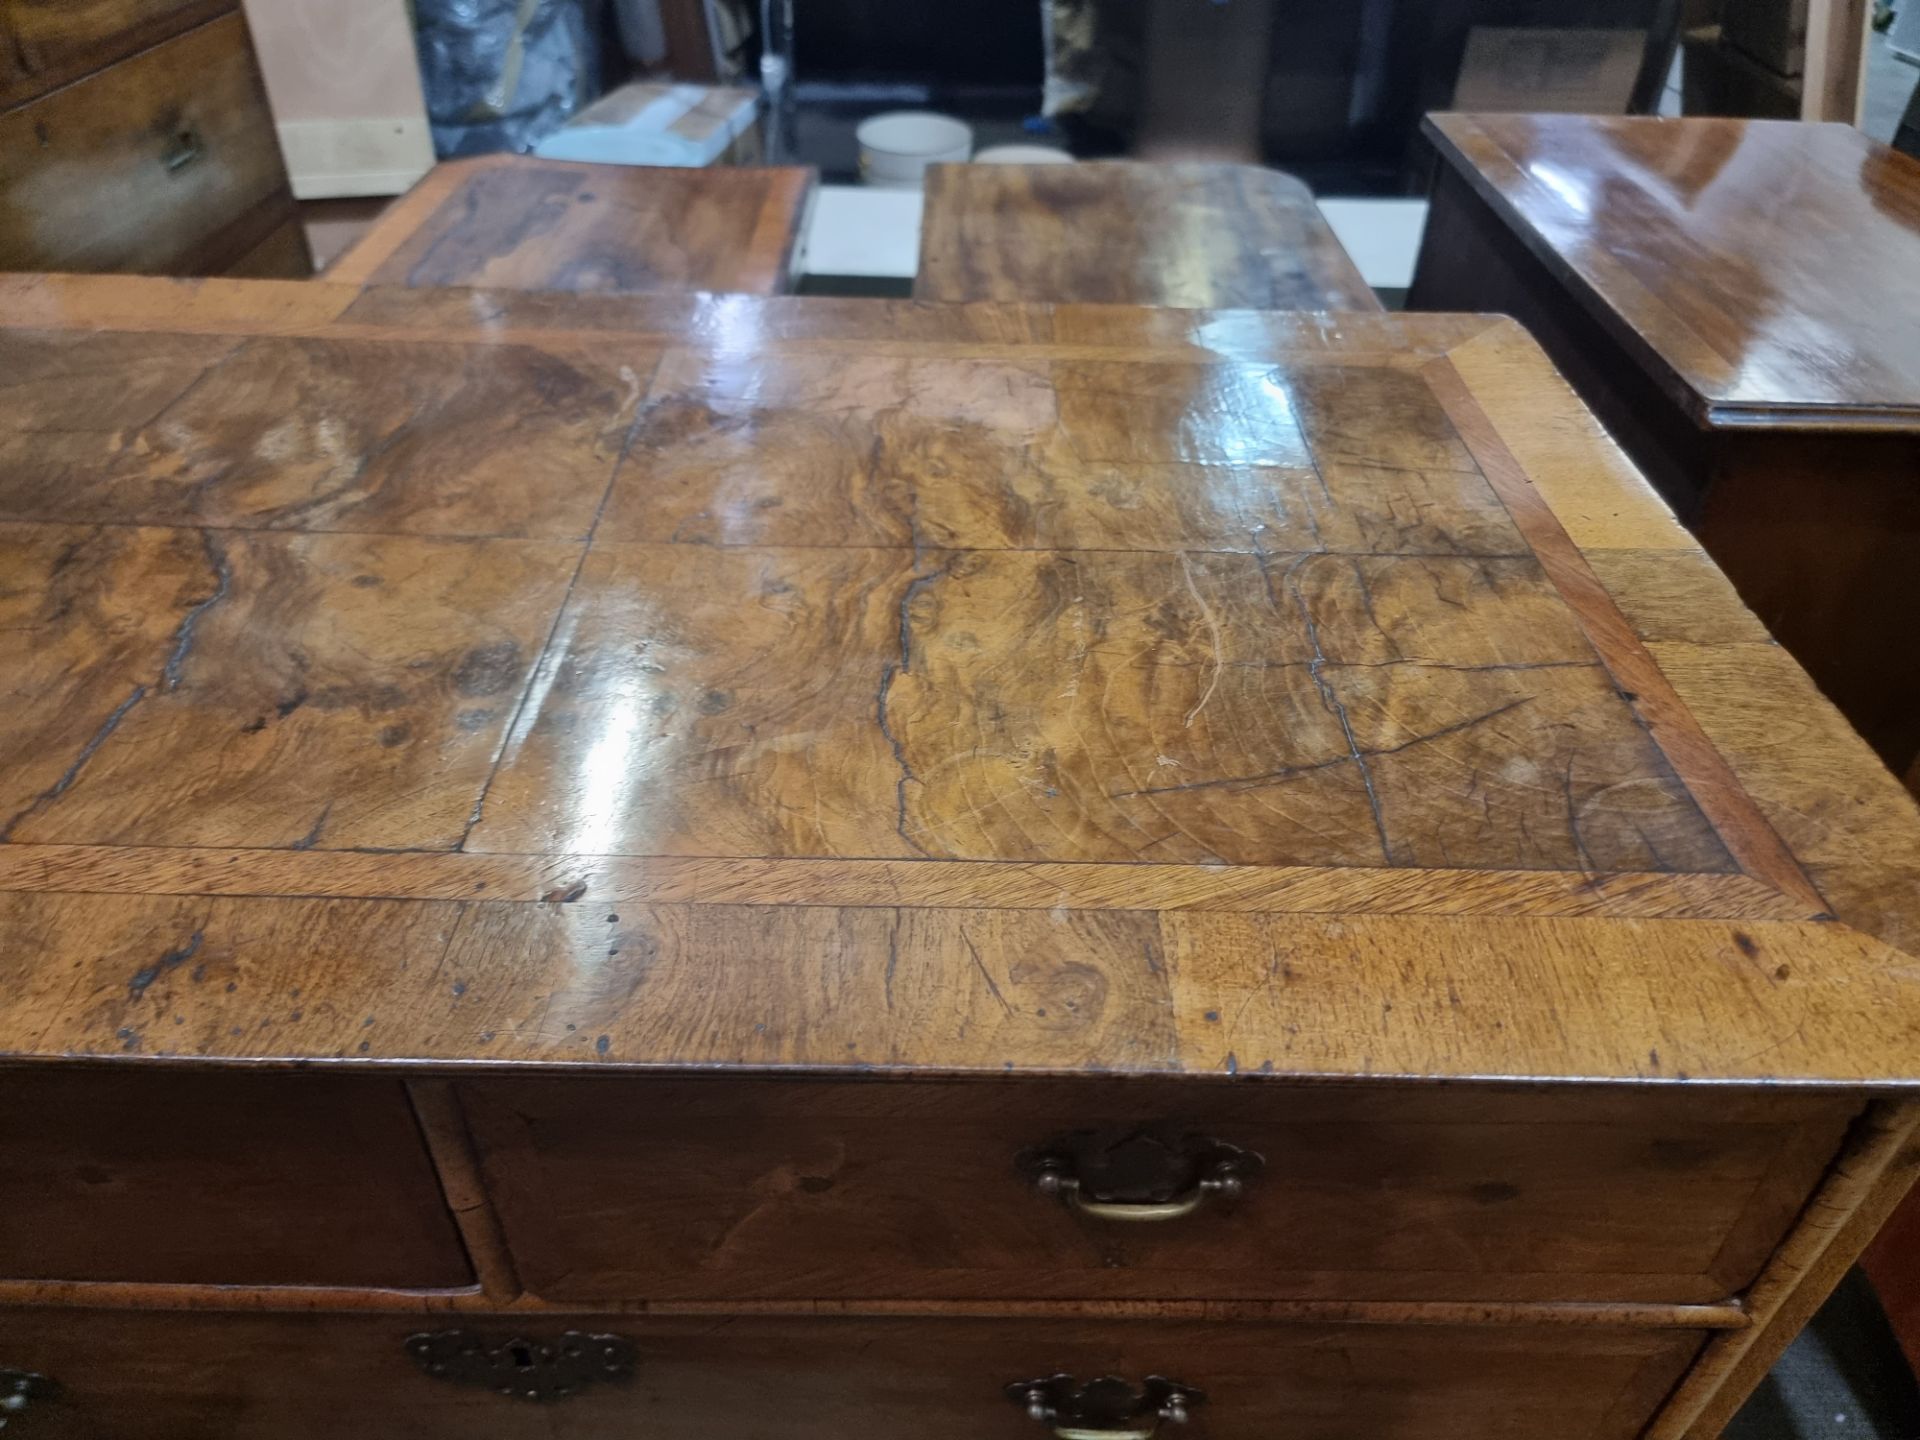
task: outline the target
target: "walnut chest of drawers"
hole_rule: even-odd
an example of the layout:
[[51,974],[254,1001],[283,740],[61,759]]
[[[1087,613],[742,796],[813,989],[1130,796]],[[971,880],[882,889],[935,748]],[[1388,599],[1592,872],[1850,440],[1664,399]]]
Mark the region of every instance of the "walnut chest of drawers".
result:
[[[1886,892],[1910,885],[1916,817],[1863,781],[1862,753],[1513,324],[1490,319],[431,291],[99,278],[0,280],[0,649],[8,691],[0,788],[0,1384],[26,1437],[832,1437],[867,1426],[937,1436],[1633,1437],[1713,1435],[1912,1179],[1920,976]],[[1803,728],[1791,764],[1765,748],[1782,704]]]
[[283,160],[259,67],[239,0],[0,0],[0,269],[301,278],[313,272],[307,244]]

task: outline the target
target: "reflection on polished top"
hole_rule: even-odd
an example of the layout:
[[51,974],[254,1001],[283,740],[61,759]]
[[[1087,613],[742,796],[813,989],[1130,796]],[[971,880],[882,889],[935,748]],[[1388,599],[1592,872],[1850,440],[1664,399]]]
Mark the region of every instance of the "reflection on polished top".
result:
[[1803,409],[1883,425],[1920,428],[1920,176],[1920,163],[1868,138],[1851,126],[1733,119],[1438,114],[1427,121],[1427,134],[1542,261],[1572,281],[1570,291],[1636,350],[1652,354],[1678,398],[1703,420],[1732,423]]
[[1889,1078],[1920,1036],[1915,976],[1886,945],[1839,925],[1638,637],[1675,594],[1722,617],[1742,612],[1513,325],[1484,318],[1230,314],[667,297],[578,297],[26,278],[1,281],[0,645],[12,698],[0,722],[0,941],[23,982],[0,1014],[0,1053],[1004,1069],[1270,1069],[1286,1073]]
[[934,301],[1099,302],[1198,308],[1377,311],[1380,303],[1334,235],[1305,184],[1288,174],[1246,164],[1103,161],[1067,165],[951,164],[929,167],[914,297]]

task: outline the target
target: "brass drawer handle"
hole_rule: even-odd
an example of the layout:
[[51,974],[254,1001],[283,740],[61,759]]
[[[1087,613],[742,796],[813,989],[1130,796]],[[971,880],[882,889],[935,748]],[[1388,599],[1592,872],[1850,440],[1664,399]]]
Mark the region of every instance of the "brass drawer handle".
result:
[[1185,1424],[1192,1409],[1204,1401],[1204,1392],[1158,1375],[1150,1376],[1137,1388],[1120,1377],[1106,1376],[1081,1384],[1065,1373],[1009,1384],[1004,1388],[1009,1399],[1022,1407],[1030,1418],[1049,1427],[1059,1440],[1150,1440],[1162,1423]]
[[1175,1220],[1190,1215],[1211,1197],[1233,1203],[1241,1197],[1246,1181],[1264,1168],[1262,1156],[1215,1140],[1192,1136],[1170,1141],[1163,1136],[1137,1132],[1115,1141],[1088,1134],[1070,1136],[1021,1156],[1019,1164],[1041,1193],[1058,1198],[1076,1212],[1102,1221],[1151,1222]]
[[197,131],[189,127],[180,130],[172,137],[161,158],[164,168],[170,173],[178,172],[201,158],[205,152],[204,142]]
[[46,1376],[35,1372],[0,1367],[0,1429],[4,1429],[9,1419],[26,1411],[34,1401],[51,1399],[58,1392],[59,1386]]
[[406,1340],[406,1349],[426,1375],[453,1383],[487,1388],[503,1396],[539,1403],[567,1399],[592,1383],[629,1380],[636,1368],[634,1343],[626,1336],[568,1331],[547,1341],[517,1336],[499,1344],[488,1344],[472,1331],[456,1329],[413,1335]]

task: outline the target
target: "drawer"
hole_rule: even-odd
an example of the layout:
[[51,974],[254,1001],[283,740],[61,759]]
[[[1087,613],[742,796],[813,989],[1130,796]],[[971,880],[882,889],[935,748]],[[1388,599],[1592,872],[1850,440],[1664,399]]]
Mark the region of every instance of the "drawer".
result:
[[7,78],[0,104],[11,104],[50,89],[163,40],[217,14],[236,9],[236,0],[0,0],[0,29],[11,42],[15,73]]
[[[1396,1326],[1319,1327],[1264,1324],[742,1317],[662,1319],[524,1314],[509,1320],[301,1315],[287,1316],[52,1311],[0,1314],[0,1367],[43,1374],[60,1390],[29,1405],[21,1431],[48,1440],[330,1440],[371,1435],[386,1440],[841,1440],[850,1434],[909,1434],[929,1440],[1047,1440],[1053,1427],[1026,1417],[1006,1387],[1060,1375],[1141,1382],[1154,1375],[1201,1392],[1186,1425],[1160,1427],[1169,1440],[1539,1440],[1625,1440],[1640,1430],[1699,1347],[1695,1332]],[[523,1359],[569,1332],[619,1335],[631,1375],[582,1385],[573,1396],[538,1404],[424,1372],[406,1350],[408,1336],[460,1326],[519,1379],[510,1342],[521,1341]],[[1056,1404],[1072,1407],[1075,1386],[1060,1385]]]
[[305,231],[293,201],[289,200],[284,207],[286,217],[260,242],[221,272],[228,278],[274,279],[312,279],[314,269]]
[[[1855,1105],[1821,1096],[1745,1096],[1724,1091],[1301,1086],[1259,1081],[912,1082],[555,1077],[471,1080],[462,1091],[493,1199],[524,1283],[548,1300],[822,1298],[1625,1300],[1701,1303],[1726,1299],[1753,1278],[1834,1154]],[[1232,1168],[1236,1152],[1260,1159],[1235,1200],[1222,1185],[1193,1193],[1210,1165]],[[1158,1203],[1148,1220],[1130,1203]]]
[[268,227],[253,218],[287,188],[276,136],[243,20],[236,11],[0,116],[0,269],[185,274],[217,272],[259,241]]
[[234,1284],[454,1287],[470,1284],[472,1276],[401,1082],[379,1077],[190,1072],[142,1069],[0,1072],[0,1278]]

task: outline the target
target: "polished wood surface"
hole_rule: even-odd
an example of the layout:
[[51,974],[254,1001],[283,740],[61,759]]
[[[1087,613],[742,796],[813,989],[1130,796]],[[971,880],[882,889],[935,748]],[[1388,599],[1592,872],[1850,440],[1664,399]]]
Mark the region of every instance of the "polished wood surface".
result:
[[1289,175],[1249,165],[1103,162],[1075,165],[935,165],[928,170],[915,298],[944,301],[1109,302],[1143,305],[1305,310],[1378,310],[1377,300],[1322,217],[1307,186]]
[[[1044,307],[0,277],[0,534],[11,551],[0,641],[22,683],[1,724],[0,940],[14,968],[0,1027],[6,1080],[290,1068],[314,1123],[285,1127],[294,1151],[324,1154],[348,1083],[402,1077],[439,1193],[367,1181],[395,1226],[455,1225],[472,1280],[327,1287],[286,1267],[231,1287],[145,1281],[136,1256],[0,1278],[0,1366],[43,1368],[69,1384],[71,1433],[308,1435],[349,1366],[364,1398],[423,1434],[585,1433],[656,1416],[691,1434],[840,1433],[857,1413],[943,1433],[1030,1432],[997,1372],[1037,1345],[1041,1369],[1212,1370],[1196,1433],[1264,1434],[1276,1414],[1319,1436],[1655,1432],[1705,1440],[1911,1180],[1912,1089],[1920,1006],[1900,885],[1920,863],[1919,814],[1879,789],[1856,741],[1514,324],[1481,317]],[[1249,1146],[1270,1168],[1164,1228],[1103,1222],[1035,1189],[1022,1151],[1107,1127]],[[595,1328],[636,1328],[647,1407],[581,1397],[544,1411],[422,1377],[391,1347],[422,1326],[465,1324],[501,1340],[562,1320],[572,1306]],[[238,1271],[217,1245],[195,1273]]]
[[[156,1283],[459,1287],[472,1279],[417,1132],[406,1092],[394,1077],[358,1076],[315,1086],[285,1075],[62,1073],[41,1070],[6,1075],[0,1118],[0,1148],[11,1159],[0,1171],[0,1274],[23,1279],[116,1280]],[[199,958],[187,949],[128,982],[143,990],[168,966],[192,970]]]
[[1732,578],[1765,625],[1788,646],[1897,772],[1920,757],[1920,663],[1881,641],[1885,617],[1909,609],[1920,517],[1920,328],[1920,310],[1902,306],[1904,291],[1859,284],[1859,276],[1909,274],[1920,261],[1920,165],[1844,127],[1719,120],[1604,120],[1574,117],[1438,116],[1429,126],[1443,159],[1410,303],[1414,308],[1504,310],[1521,318]]
[[604,292],[707,291],[773,295],[791,289],[794,254],[816,173],[803,167],[678,169],[570,163],[517,155],[494,155],[439,164],[327,269],[327,278],[342,283]]
[[[1141,1082],[1101,1087],[1071,1080],[1018,1088],[960,1084],[920,1087],[909,1103],[893,1087],[847,1082],[586,1082],[569,1078],[480,1080],[464,1086],[466,1111],[522,1282],[550,1302],[801,1297],[983,1299],[1008,1295],[1254,1299],[1550,1301],[1577,1294],[1598,1302],[1717,1302],[1749,1285],[1835,1152],[1858,1104],[1826,1096],[1791,1105],[1688,1095],[1633,1101],[1532,1090],[1466,1095],[1409,1089],[1209,1088]],[[1214,1202],[1182,1224],[1119,1224],[1084,1215],[1038,1190],[1018,1160],[1074,1136],[1093,1150],[1122,1146],[1141,1132],[1166,1145],[1196,1135],[1260,1154],[1266,1163],[1237,1200]]]
[[[261,263],[259,251],[296,216],[262,81],[240,11],[229,5],[226,13],[26,103],[0,110],[0,270],[123,271],[147,274],[216,274]],[[99,5],[61,10],[70,34],[86,34],[91,21],[108,22],[117,9],[133,25],[138,7]],[[298,275],[305,242],[296,235],[269,258],[278,274]],[[15,24],[53,8],[27,5]]]
[[1206,1392],[1184,1433],[1228,1438],[1284,1431],[1309,1440],[1451,1440],[1462,1433],[1517,1440],[1545,1433],[1591,1440],[1626,1440],[1698,1347],[1700,1337],[1684,1331],[1287,1326],[974,1320],[733,1319],[667,1320],[584,1314],[462,1323],[490,1344],[575,1330],[629,1336],[637,1354],[631,1379],[592,1384],[570,1399],[536,1405],[424,1375],[403,1348],[408,1335],[441,1328],[431,1317],[239,1316],[27,1311],[0,1316],[0,1353],[63,1382],[65,1397],[22,1419],[30,1434],[96,1440],[331,1440],[345,1432],[455,1440],[481,1434],[506,1440],[623,1440],[667,1433],[707,1440],[834,1437],[872,1426],[958,1440],[1049,1435],[1007,1399],[1006,1384],[1064,1373],[1080,1377],[1165,1375]]
[[[1605,465],[1537,395],[1551,377],[1517,329],[1483,322],[1145,319],[1139,336],[1067,312],[935,317],[910,307],[631,300],[619,339],[554,329],[546,296],[521,340],[504,301],[476,312],[396,291],[342,303],[307,336],[197,315],[201,289],[146,290],[150,329],[115,333],[45,324],[61,298],[117,292],[49,282],[14,287],[27,373],[124,376],[90,406],[83,382],[20,408],[0,490],[13,515],[17,663],[44,677],[9,715],[9,925],[50,985],[0,1017],[6,1051],[583,1062],[1513,1076],[1901,1079],[1917,1015],[1905,972],[1878,941],[1818,918],[1826,907],[1583,559],[1577,464]],[[233,992],[166,977],[150,997],[187,1019],[155,1027],[140,1004],[90,1010],[92,989],[194,933]],[[473,462],[487,374],[515,375],[575,402],[513,424]],[[259,987],[292,970],[330,1002],[260,1032]],[[97,490],[59,456],[94,424],[132,476]],[[284,424],[290,396],[336,388],[352,417],[308,433]],[[512,445],[537,424],[549,504],[529,516]],[[1464,1003],[1403,1027],[1382,1004],[1419,1010],[1437,969]],[[897,316],[958,327],[964,342],[903,341]],[[969,332],[1013,320],[1036,336],[981,352]],[[1128,527],[1139,509],[1182,517],[1168,541]],[[776,468],[740,467],[741,439],[766,433]],[[438,398],[445,373],[474,377],[483,399]],[[940,482],[978,473],[990,456],[999,494]],[[426,1023],[457,983],[459,1027]],[[429,359],[419,391],[402,388],[407,357]],[[1296,976],[1283,995],[1264,978],[1282,956]],[[870,530],[835,534],[854,507]]]
[[1546,115],[1438,115],[1426,127],[1446,163],[1507,218],[1516,237],[1698,417],[1724,423],[1840,420],[1920,430],[1920,338],[1899,287],[1862,283],[1863,277],[1910,275],[1920,260],[1920,164],[1845,125],[1702,118],[1684,120]]

